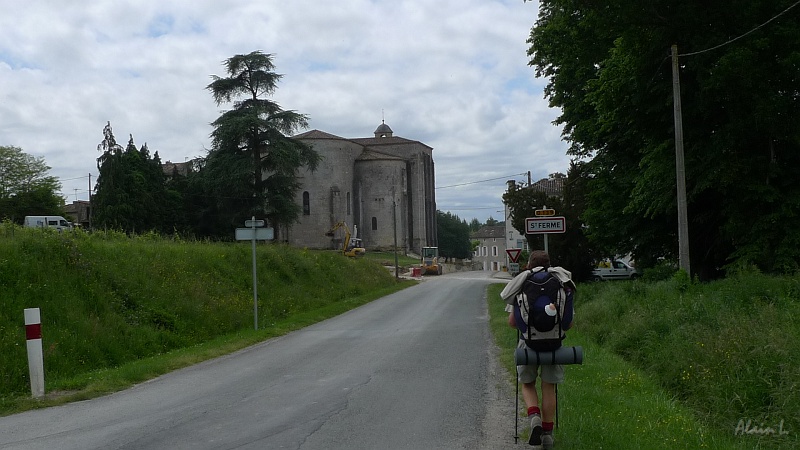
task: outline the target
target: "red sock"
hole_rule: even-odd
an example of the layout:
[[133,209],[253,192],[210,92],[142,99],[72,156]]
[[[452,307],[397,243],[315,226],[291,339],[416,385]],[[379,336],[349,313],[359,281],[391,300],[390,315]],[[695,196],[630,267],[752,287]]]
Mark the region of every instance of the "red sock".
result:
[[530,416],[536,414],[540,414],[540,408],[536,406],[530,406],[532,407],[528,407],[527,412],[528,416]]
[[542,424],[542,428],[544,432],[552,432],[554,428],[554,422],[543,422]]

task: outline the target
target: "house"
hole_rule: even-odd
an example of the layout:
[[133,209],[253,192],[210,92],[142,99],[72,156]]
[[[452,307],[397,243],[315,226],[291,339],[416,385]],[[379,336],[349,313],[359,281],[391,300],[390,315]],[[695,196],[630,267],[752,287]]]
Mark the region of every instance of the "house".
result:
[[168,160],[161,165],[164,175],[168,178],[172,178],[177,175],[185,177],[189,175],[189,173],[196,171],[194,167],[198,162],[197,158],[192,160],[181,163],[179,162],[175,163]]
[[85,228],[89,228],[90,224],[90,215],[91,209],[89,201],[79,200],[69,204],[65,205],[64,210],[68,218],[72,220],[74,225],[78,225]]
[[471,241],[478,241],[478,245],[475,250],[473,258],[473,262],[482,265],[482,270],[487,271],[500,271],[507,267],[506,255],[505,225],[498,225],[496,226],[485,226],[470,235]]
[[304,169],[299,171],[298,181],[301,185],[295,201],[303,207],[298,223],[293,224],[280,239],[294,246],[313,248],[341,248],[344,235],[340,230],[332,237],[326,234],[336,223],[343,222],[360,239],[367,250],[393,249],[396,241],[398,248],[418,254],[424,246],[438,246],[436,212],[434,166],[432,148],[418,141],[396,136],[388,125],[382,122],[373,133],[373,137],[344,138],[319,130],[312,130],[292,137],[309,145],[324,158],[314,172]]

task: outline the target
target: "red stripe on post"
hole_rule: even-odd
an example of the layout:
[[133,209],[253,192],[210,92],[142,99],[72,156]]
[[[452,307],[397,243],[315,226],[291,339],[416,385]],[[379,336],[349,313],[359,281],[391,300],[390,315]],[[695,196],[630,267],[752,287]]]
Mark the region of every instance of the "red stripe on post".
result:
[[30,324],[25,326],[26,332],[26,340],[42,339],[41,324]]

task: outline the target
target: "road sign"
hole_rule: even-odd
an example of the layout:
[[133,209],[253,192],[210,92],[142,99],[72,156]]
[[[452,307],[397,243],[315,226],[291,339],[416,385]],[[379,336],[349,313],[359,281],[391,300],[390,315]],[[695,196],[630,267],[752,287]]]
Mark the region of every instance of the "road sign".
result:
[[508,255],[511,262],[514,263],[518,262],[519,257],[522,251],[522,249],[518,248],[509,248],[511,249],[506,249],[506,251]]
[[272,227],[268,228],[236,228],[235,233],[235,240],[274,240],[274,231]]
[[264,220],[246,220],[245,223],[245,227],[251,228],[254,227],[262,227],[266,224]]
[[539,209],[534,211],[536,217],[545,216],[555,216],[555,210],[553,209]]
[[562,233],[564,233],[566,229],[565,224],[565,218],[562,216],[556,216],[552,217],[546,217],[526,218],[526,234]]
[[236,228],[235,233],[235,238],[237,241],[242,240],[249,240],[252,244],[252,263],[253,293],[254,299],[253,303],[254,313],[254,329],[258,331],[258,298],[256,260],[256,240],[274,240],[274,231],[272,227],[263,228],[265,224],[264,220],[256,220],[253,215],[251,220],[246,220],[244,225],[249,228]]
[[510,263],[509,266],[509,272],[513,275],[517,275],[520,271],[519,263]]

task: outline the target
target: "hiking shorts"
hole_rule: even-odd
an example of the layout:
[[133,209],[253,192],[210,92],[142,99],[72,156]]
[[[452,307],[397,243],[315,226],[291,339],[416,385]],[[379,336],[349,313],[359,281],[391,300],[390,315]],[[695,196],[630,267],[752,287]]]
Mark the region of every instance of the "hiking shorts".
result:
[[523,366],[517,366],[518,380],[523,383],[526,384],[535,382],[540,371],[541,371],[541,379],[547,383],[556,384],[561,384],[564,380],[564,365],[543,365],[539,366],[535,365],[525,365]]

